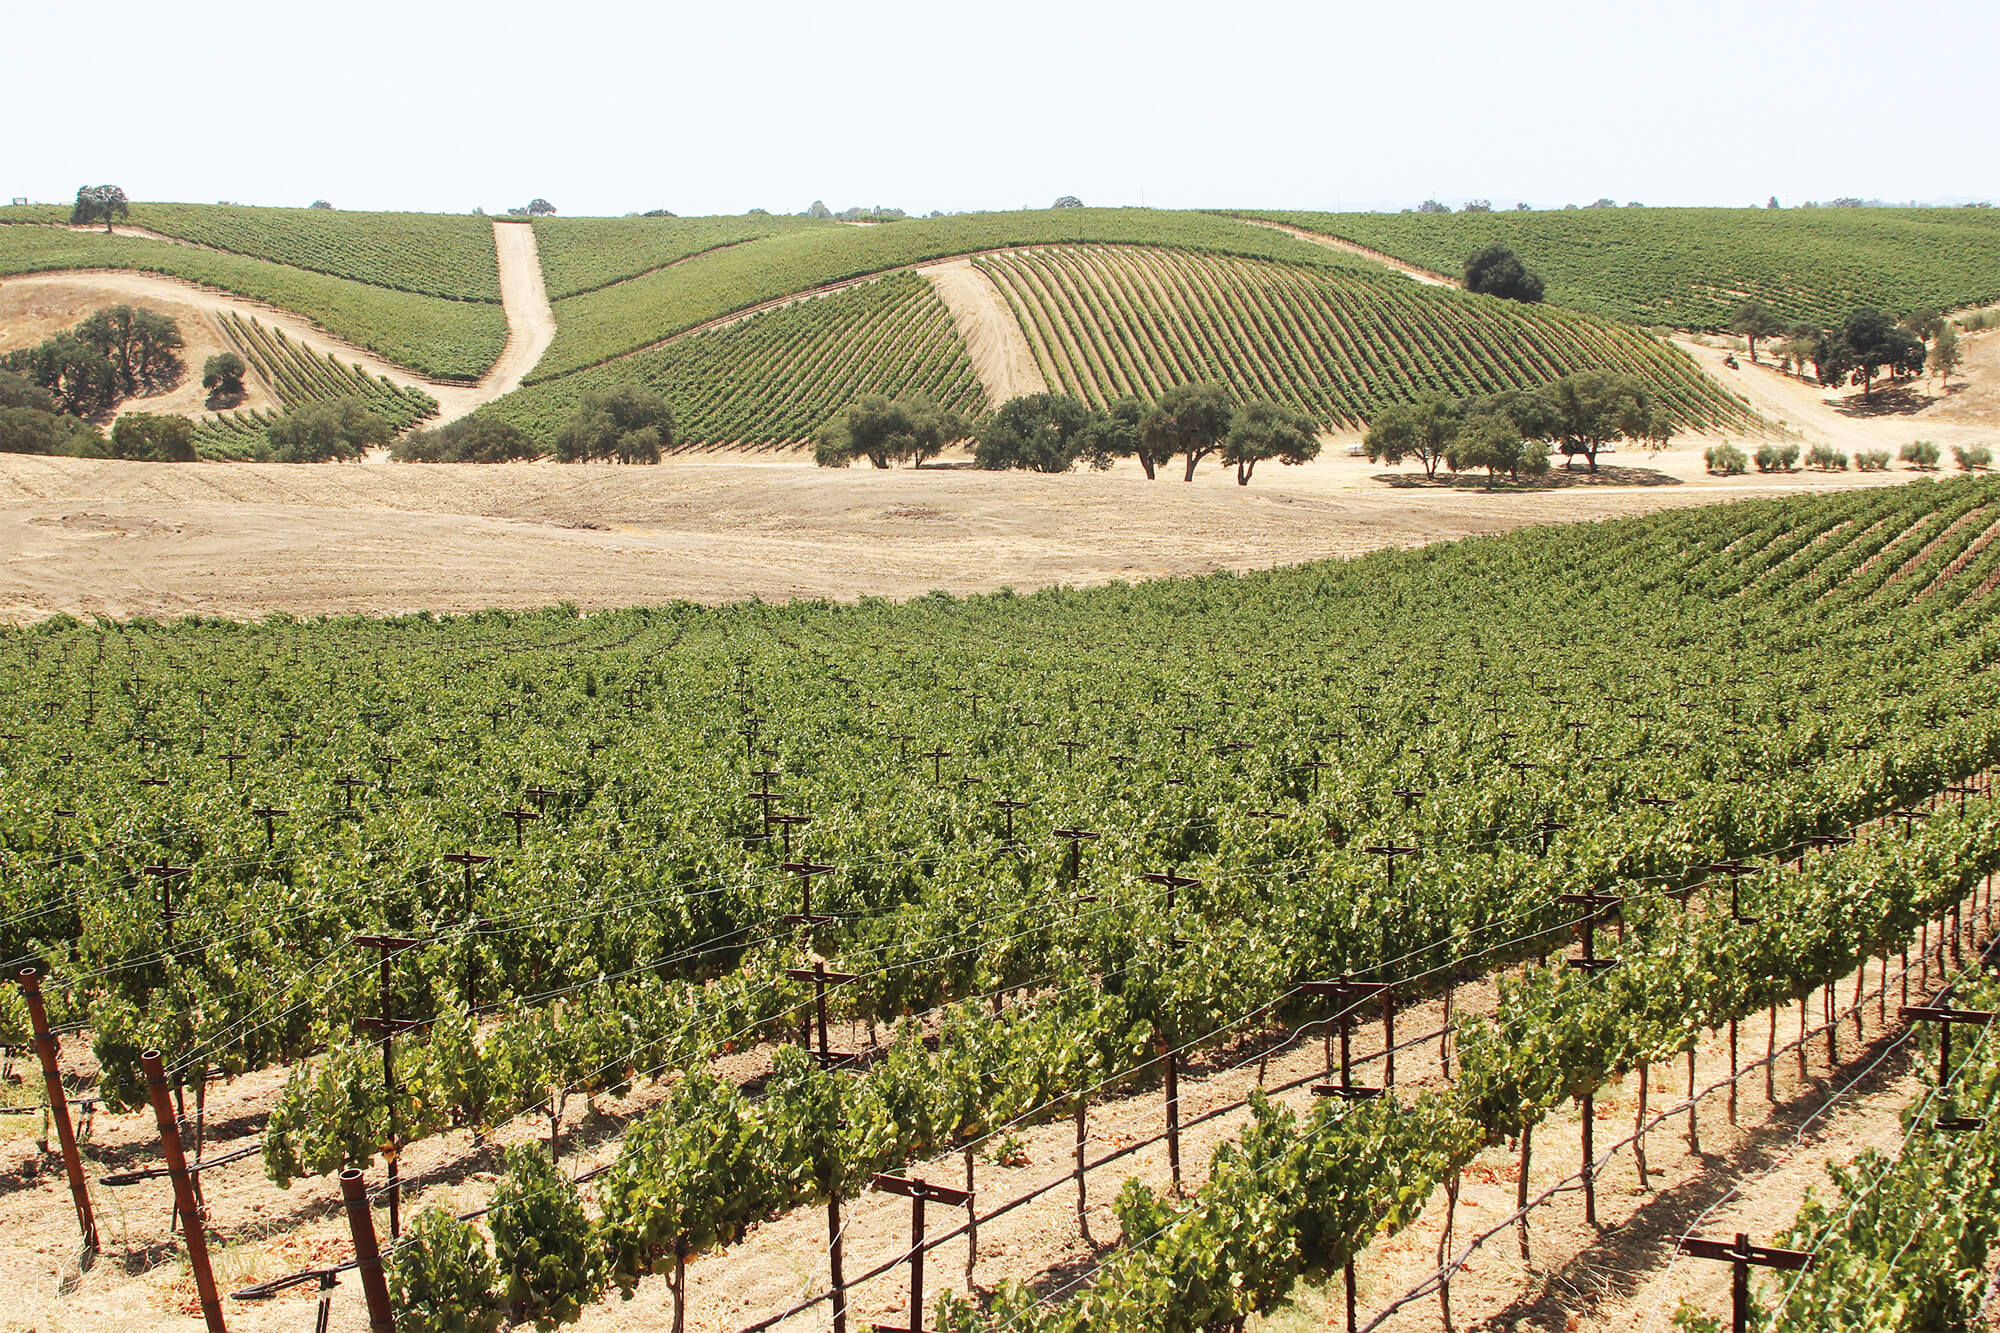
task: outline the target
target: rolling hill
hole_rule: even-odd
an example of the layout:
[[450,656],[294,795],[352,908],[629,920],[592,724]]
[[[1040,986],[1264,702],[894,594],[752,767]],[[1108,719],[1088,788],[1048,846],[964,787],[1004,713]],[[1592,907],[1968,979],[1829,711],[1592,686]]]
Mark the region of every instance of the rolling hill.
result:
[[[1762,423],[1747,403],[1666,341],[1636,328],[1715,329],[1743,299],[1764,299],[1785,317],[1833,323],[1855,305],[1957,307],[2000,299],[2000,225],[1987,210],[1804,210],[1634,209],[1460,215],[1178,212],[1134,209],[1064,209],[964,215],[863,226],[781,216],[544,218],[532,224],[556,332],[517,390],[483,409],[546,436],[590,389],[627,381],[654,385],[673,403],[685,442],[768,445],[800,440],[859,393],[921,391],[975,414],[997,396],[967,354],[964,313],[911,274],[948,261],[977,271],[966,290],[1012,329],[1042,383],[1096,402],[1201,378],[1294,404],[1330,430],[1356,430],[1381,406],[1431,393],[1466,395],[1531,385],[1599,365],[1632,372],[1653,385],[1686,432],[1755,432]],[[490,218],[138,202],[120,235],[68,230],[64,208],[0,208],[0,230],[0,275],[75,269],[134,269],[169,275],[291,311],[395,364],[437,381],[472,382],[493,367],[509,337]],[[1289,226],[1449,275],[1482,243],[1505,241],[1548,278],[1548,301],[1525,307],[1415,282],[1368,257],[1277,229]]]
[[1785,319],[1831,326],[1859,305],[1872,305],[1898,315],[1919,307],[1951,309],[2000,301],[2000,215],[1989,209],[1806,208],[1802,209],[1625,208],[1437,215],[1282,212],[1242,214],[1338,238],[1456,277],[1468,256],[1489,243],[1505,243],[1548,280],[1547,300],[1634,323],[1690,330],[1721,330],[1744,300],[1763,300]]

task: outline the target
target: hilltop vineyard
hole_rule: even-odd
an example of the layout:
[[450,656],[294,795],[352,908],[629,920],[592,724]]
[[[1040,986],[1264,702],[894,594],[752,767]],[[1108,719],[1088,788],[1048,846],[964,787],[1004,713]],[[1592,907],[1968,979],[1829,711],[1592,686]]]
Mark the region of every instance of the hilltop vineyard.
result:
[[2000,300],[2000,219],[1989,209],[1869,209],[1592,209],[1440,215],[1280,213],[1248,214],[1349,240],[1456,279],[1468,257],[1488,243],[1503,242],[1548,280],[1547,299],[1641,325],[1721,332],[1744,301],[1762,300],[1782,319],[1834,327],[1859,305],[1871,305],[1897,315],[1925,307],[1944,310]]
[[286,208],[146,203],[133,206],[129,224],[198,245],[403,292],[492,304],[500,302],[499,275],[490,219],[468,215],[364,212]]
[[[310,319],[333,334],[421,374],[447,380],[475,381],[498,357],[506,342],[506,318],[498,302],[462,300],[399,290],[243,255],[143,238],[74,231],[48,226],[0,225],[0,274],[102,269],[119,269],[159,273],[270,304]],[[492,262],[491,225],[486,233],[487,257]]]

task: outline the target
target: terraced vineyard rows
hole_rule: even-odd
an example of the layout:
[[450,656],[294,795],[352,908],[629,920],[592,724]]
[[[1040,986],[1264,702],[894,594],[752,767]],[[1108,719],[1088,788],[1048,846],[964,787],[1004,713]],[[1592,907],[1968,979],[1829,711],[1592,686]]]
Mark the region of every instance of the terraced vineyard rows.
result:
[[548,293],[553,300],[574,296],[652,271],[705,251],[760,238],[811,229],[839,228],[842,224],[788,216],[746,215],[682,218],[539,218],[533,224]]
[[1991,209],[1706,209],[1654,208],[1439,215],[1287,212],[1243,213],[1351,241],[1448,275],[1458,275],[1469,255],[1491,242],[1507,244],[1547,280],[1547,300],[1634,323],[1707,331],[1722,330],[1746,299],[1763,300],[1785,319],[1833,327],[1858,305],[1872,305],[1896,315],[1921,307],[1948,309],[2000,301],[2000,220]]
[[914,274],[902,273],[756,316],[746,322],[694,336],[615,364],[524,389],[485,410],[547,440],[590,390],[635,381],[657,388],[674,408],[677,434],[685,446],[725,443],[764,445],[803,441],[860,395],[921,393],[959,411],[975,410],[984,402],[978,380],[945,307],[928,283]]
[[[12,733],[0,755],[0,956],[47,963],[59,1021],[88,1028],[112,1104],[131,1100],[136,1049],[160,1044],[177,1072],[295,1066],[264,1136],[266,1168],[281,1180],[375,1160],[383,1142],[533,1114],[560,1129],[566,1101],[674,1069],[686,1075],[594,1186],[592,1245],[630,1282],[672,1269],[676,1252],[723,1266],[746,1228],[780,1211],[855,1191],[875,1171],[1156,1080],[1164,1056],[1325,1020],[1300,983],[1350,972],[1402,983],[1399,1002],[1442,987],[1452,970],[1527,962],[1576,920],[1559,892],[1622,896],[1631,933],[1615,973],[1531,967],[1466,1038],[1452,1088],[1291,1121],[1268,1110],[1191,1203],[1126,1192],[1123,1240],[1077,1304],[1004,1296],[993,1321],[1037,1328],[1193,1328],[1268,1301],[1409,1213],[1464,1156],[1716,1023],[1894,947],[2000,858],[2000,815],[1983,803],[1788,870],[1808,840],[1874,819],[2000,761],[1992,592],[2000,580],[2000,481],[1985,479],[1736,504],[1236,577],[912,603],[814,604],[254,625],[49,623],[0,640]],[[783,972],[816,957],[854,978],[829,993],[832,1016],[886,1027],[890,1045],[850,1072],[777,1049],[760,1092],[721,1079],[711,1061],[751,1042],[792,1043],[812,992]],[[391,1117],[367,1020],[384,1004],[361,934],[412,938],[387,975],[394,1013],[433,1024],[397,1040],[411,1075]],[[1762,925],[1674,901],[1733,857],[1768,861],[1744,887]],[[1727,931],[1743,967],[1690,972]],[[791,865],[814,864],[811,907]],[[1300,1256],[1300,1218],[1325,1245]]]
[[[1268,229],[1209,215],[1134,209],[1065,209],[968,215],[860,227],[833,225],[776,235],[698,255],[672,267],[555,302],[559,334],[529,383],[550,379],[630,353],[709,320],[797,292],[926,260],[1015,245],[1084,242],[1168,245],[1216,253],[1275,258],[1318,267],[1341,268],[1364,262]],[[559,256],[551,260],[573,284],[572,260]]]
[[1606,367],[1632,373],[1655,388],[1684,430],[1752,430],[1760,425],[1749,408],[1720,388],[1677,348],[1630,328],[1564,310],[1530,307],[1359,273],[1154,248],[1093,246],[1020,249],[979,256],[973,261],[1005,294],[1050,385],[1099,404],[1127,393],[1153,399],[1169,385],[1197,380],[1227,382],[1240,397],[1266,396],[1293,405],[1331,428],[1359,426],[1385,405],[1435,393],[1459,397],[1543,384],[1580,369]]
[[146,239],[77,232],[44,226],[0,226],[0,275],[68,270],[125,269],[169,275],[265,303],[306,317],[337,336],[421,374],[443,380],[474,381],[498,358],[508,338],[505,316],[498,302],[467,301],[400,291],[255,258]]
[[[285,409],[338,398],[358,398],[399,432],[437,413],[438,403],[420,390],[399,386],[328,354],[323,356],[291,341],[282,331],[233,315],[224,315],[220,321],[225,337],[241,354]],[[266,429],[277,413],[253,409],[204,417],[197,423],[196,446],[202,457],[230,461],[258,458],[264,450]]]

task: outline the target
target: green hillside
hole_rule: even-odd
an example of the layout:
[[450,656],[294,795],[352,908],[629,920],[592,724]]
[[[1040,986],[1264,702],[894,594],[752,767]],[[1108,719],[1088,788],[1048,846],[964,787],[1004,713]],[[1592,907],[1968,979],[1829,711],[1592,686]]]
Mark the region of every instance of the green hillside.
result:
[[1366,263],[1268,229],[1204,214],[1132,209],[1066,209],[965,215],[870,226],[822,225],[701,254],[686,262],[555,303],[559,334],[529,382],[551,378],[631,352],[706,321],[804,290],[929,259],[1016,245],[1091,242],[1166,245],[1209,252],[1283,259],[1312,266],[1353,268]]
[[[1294,405],[1330,430],[1359,426],[1384,405],[1436,393],[1465,396],[1544,384],[1580,369],[1606,367],[1633,373],[1653,387],[1683,430],[1756,431],[1763,423],[1676,348],[1630,326],[1554,306],[1527,306],[1410,282],[1369,263],[1303,264],[1132,244],[1000,249],[974,259],[1007,300],[1050,387],[1099,403],[1127,393],[1154,398],[1167,386],[1197,380],[1222,381],[1242,397],[1269,397]],[[486,410],[547,440],[590,390],[626,382],[646,383],[674,404],[678,434],[688,443],[801,441],[861,393],[921,391],[962,410],[978,410],[984,399],[946,308],[922,276],[905,271],[570,374],[539,377]],[[743,244],[714,257],[742,256],[757,248]]]
[[1284,212],[1243,213],[1346,239],[1455,278],[1470,255],[1491,242],[1506,244],[1547,280],[1547,300],[1637,323],[1696,330],[1721,330],[1745,299],[1763,300],[1786,319],[1830,326],[1864,303],[1898,314],[1920,307],[1950,309],[2000,300],[2000,215],[1989,209],[1824,208],[1787,210],[1642,208],[1452,214],[1448,215]]
[[923,277],[897,273],[832,294],[775,310],[606,365],[528,387],[504,398],[486,410],[546,441],[591,390],[634,381],[658,390],[674,408],[677,435],[687,444],[742,443],[759,445],[800,441],[861,395],[921,393],[964,413],[981,409],[984,395],[946,307]]
[[646,273],[711,249],[799,230],[839,228],[841,224],[791,216],[746,215],[685,218],[654,218],[544,217],[533,224],[548,295],[553,299],[574,296]]
[[1327,427],[1359,426],[1383,406],[1435,393],[1457,397],[1542,385],[1581,369],[1610,368],[1638,375],[1664,399],[1682,429],[1755,429],[1758,419],[1676,348],[1628,326],[1547,306],[1528,306],[1372,274],[1150,248],[1092,246],[1005,250],[974,261],[1006,295],[1049,385],[1098,404],[1127,393],[1153,399],[1172,384],[1202,380],[1225,382],[1242,398],[1268,397],[1294,405]]
[[[441,379],[476,380],[499,356],[507,337],[505,316],[498,302],[460,300],[400,290],[243,255],[155,240],[79,232],[51,226],[0,225],[0,275],[71,269],[119,269],[152,272],[177,277],[267,303],[310,319],[331,333],[412,370]],[[489,227],[486,253],[489,267],[493,256]],[[280,249],[275,239],[265,248]]]
[[132,205],[130,224],[203,245],[393,289],[462,300],[498,303],[501,294],[490,217],[412,213],[378,213],[286,208],[140,203]]

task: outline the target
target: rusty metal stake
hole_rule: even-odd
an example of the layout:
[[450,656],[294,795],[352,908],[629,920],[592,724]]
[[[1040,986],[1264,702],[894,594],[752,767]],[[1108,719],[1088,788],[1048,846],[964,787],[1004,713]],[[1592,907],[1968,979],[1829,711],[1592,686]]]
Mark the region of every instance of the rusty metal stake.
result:
[[394,1333],[395,1325],[381,1254],[378,1246],[363,1173],[359,1169],[350,1168],[340,1171],[340,1184],[356,1252],[356,1260],[368,1308],[371,1333]]
[[99,1248],[98,1236],[80,1157],[80,1151],[70,1118],[67,1095],[61,1080],[56,1040],[49,1026],[36,968],[23,968],[18,975],[29,1011],[35,1045],[44,1076],[46,1092],[86,1252],[95,1253]]
[[164,1066],[159,1050],[148,1050],[141,1053],[141,1062],[160,1133],[165,1156],[205,1324],[210,1333],[227,1333],[219,1296],[210,1263],[203,1224],[181,1142],[177,1119],[169,1098]]

